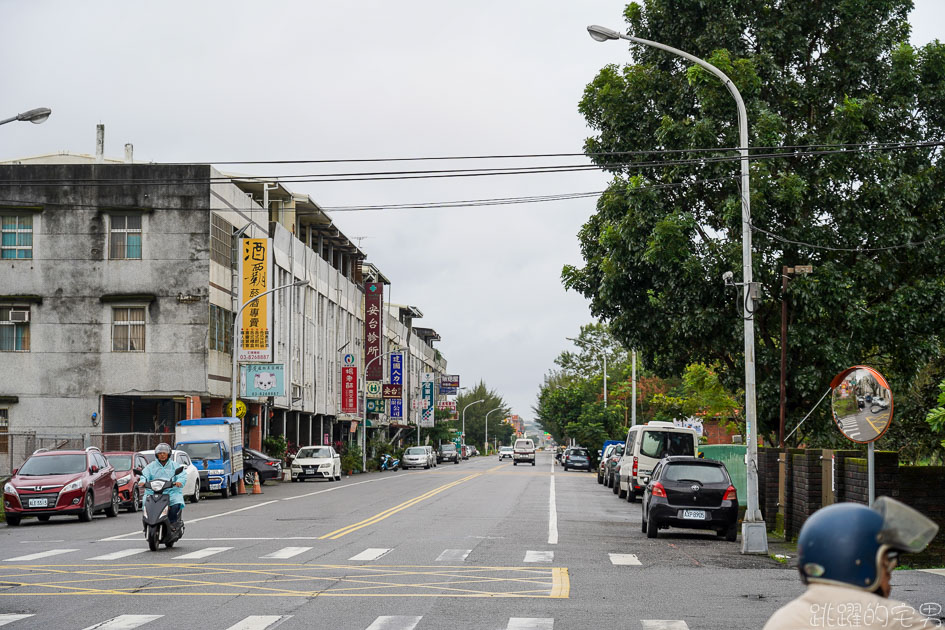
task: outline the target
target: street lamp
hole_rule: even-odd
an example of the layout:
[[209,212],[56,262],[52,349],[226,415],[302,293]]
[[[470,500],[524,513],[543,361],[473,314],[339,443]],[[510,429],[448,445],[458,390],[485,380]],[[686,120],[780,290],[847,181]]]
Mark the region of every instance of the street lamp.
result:
[[[481,399],[472,402],[468,404],[463,408],[462,417],[462,426],[461,445],[465,447],[465,413],[468,408],[473,405],[484,402],[485,401]],[[461,451],[460,455],[461,457],[462,453]]]
[[753,285],[751,247],[748,135],[747,113],[742,97],[733,82],[719,69],[702,59],[680,50],[660,43],[623,34],[603,26],[591,25],[587,29],[592,38],[601,42],[609,40],[623,39],[639,44],[660,49],[688,60],[702,67],[721,80],[736,101],[739,131],[739,146],[741,174],[742,245],[743,283],[744,296],[743,303],[745,374],[745,412],[747,431],[747,451],[746,456],[747,478],[747,508],[742,527],[742,553],[768,554],[766,527],[758,505],[756,399],[754,336],[752,313],[749,307]]
[[489,411],[486,415],[485,424],[485,430],[484,447],[487,457],[488,455],[488,418],[494,411],[499,411],[503,408],[501,407]]
[[[602,354],[603,360],[603,395],[604,407],[607,408],[607,355],[605,350],[598,346],[587,344]],[[565,338],[580,345],[587,343],[581,340],[574,338],[567,337]]]
[[367,392],[367,375],[369,367],[375,362],[390,354],[406,350],[408,348],[402,347],[397,347],[373,358],[366,363],[364,370],[365,385],[362,392],[362,407],[363,411],[362,434],[362,471],[366,471],[366,440],[367,408],[366,404]]
[[7,119],[0,120],[0,125],[15,121],[28,121],[36,124],[40,124],[44,122],[49,118],[51,111],[49,108],[42,107],[29,110]]

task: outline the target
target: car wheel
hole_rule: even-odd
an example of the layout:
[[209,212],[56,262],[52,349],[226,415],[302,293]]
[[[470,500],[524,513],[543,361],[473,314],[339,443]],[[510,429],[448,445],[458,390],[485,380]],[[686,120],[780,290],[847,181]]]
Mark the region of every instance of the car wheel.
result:
[[627,502],[630,503],[635,503],[636,501],[636,492],[628,488],[627,495],[626,494]]
[[624,490],[619,487],[619,483],[615,485],[617,485],[617,494],[619,499],[625,499],[627,495],[627,491]]
[[37,519],[41,522],[47,522],[51,519],[50,515],[42,515],[37,517]]
[[513,462],[513,465],[516,466],[517,466],[517,462]]
[[195,484],[194,492],[191,498],[191,503],[198,503],[201,497],[200,492],[200,483],[198,480]]
[[228,485],[223,485],[222,489],[220,491],[221,497],[225,499],[229,498],[230,494],[230,490]]
[[534,466],[535,466],[535,462],[536,461],[532,460],[531,465]]
[[726,541],[731,542],[735,542],[737,537],[737,523],[729,527],[725,532],[724,536]]
[[291,482],[295,483],[299,481],[298,477],[290,477],[291,481]]
[[117,517],[119,512],[120,501],[118,492],[117,488],[113,488],[110,505],[104,510],[106,517]]
[[645,512],[641,517],[641,531],[646,534],[648,530],[647,525],[647,521],[645,517]]
[[563,471],[566,472],[569,470],[567,465],[564,465],[563,467]]
[[603,477],[601,473],[599,471],[597,475],[597,480],[598,484],[603,484]]
[[85,501],[82,512],[78,516],[79,520],[83,522],[89,522],[92,520],[94,511],[93,498],[92,493],[88,492],[85,497]]
[[6,522],[8,526],[16,527],[20,525],[21,519],[20,515],[6,514]]
[[646,532],[648,538],[656,538],[658,531],[658,525],[656,519],[650,519],[647,521]]
[[140,494],[137,485],[133,488],[131,504],[128,508],[128,511],[133,513],[138,511],[140,503]]
[[247,486],[252,486],[254,483],[254,475],[255,471],[252,469],[246,469],[243,476],[244,484]]
[[618,484],[615,481],[613,477],[611,477],[608,482],[613,494],[618,494],[619,488]]

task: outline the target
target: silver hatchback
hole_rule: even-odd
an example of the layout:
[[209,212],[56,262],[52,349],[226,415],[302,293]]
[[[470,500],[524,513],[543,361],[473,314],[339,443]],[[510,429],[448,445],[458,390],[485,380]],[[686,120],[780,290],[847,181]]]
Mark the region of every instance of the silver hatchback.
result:
[[404,452],[401,462],[402,468],[408,468],[421,467],[427,469],[431,468],[430,453],[427,447],[423,446],[408,447]]

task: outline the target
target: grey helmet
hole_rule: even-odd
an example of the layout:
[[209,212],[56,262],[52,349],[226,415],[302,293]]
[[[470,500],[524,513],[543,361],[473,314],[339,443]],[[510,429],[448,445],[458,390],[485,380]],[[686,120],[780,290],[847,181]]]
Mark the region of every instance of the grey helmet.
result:
[[159,453],[166,453],[169,457],[172,449],[169,444],[162,442],[157,445],[154,450],[155,456]]

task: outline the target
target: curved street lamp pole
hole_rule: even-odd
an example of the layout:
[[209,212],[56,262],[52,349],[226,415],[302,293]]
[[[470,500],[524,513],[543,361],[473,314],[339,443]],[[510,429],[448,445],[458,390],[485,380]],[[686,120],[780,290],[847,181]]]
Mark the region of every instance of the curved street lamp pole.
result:
[[[472,402],[468,404],[463,408],[462,417],[462,425],[461,446],[465,446],[465,417],[466,409],[473,405],[484,402],[485,401],[481,399]],[[462,456],[462,450],[459,455]]]
[[485,433],[484,444],[485,454],[488,455],[488,418],[492,413],[496,411],[500,411],[503,407],[499,407],[494,409],[487,412],[485,420]]
[[7,119],[0,120],[0,125],[16,121],[27,121],[36,124],[40,124],[46,121],[51,114],[51,110],[48,108],[42,107],[29,110]]
[[405,350],[407,349],[403,347],[397,347],[369,360],[365,365],[363,378],[365,383],[362,393],[362,407],[363,411],[362,430],[361,444],[362,448],[362,472],[366,471],[366,439],[367,409],[366,405],[367,391],[367,373],[368,369],[374,362],[379,360],[388,355]]
[[756,400],[754,336],[752,313],[749,306],[753,286],[751,246],[748,136],[747,113],[742,97],[731,79],[716,67],[700,58],[664,44],[627,35],[602,26],[592,25],[586,28],[592,38],[599,42],[622,39],[642,45],[660,49],[688,60],[705,69],[721,80],[735,100],[738,114],[742,221],[743,306],[745,373],[745,412],[747,431],[747,451],[746,456],[747,478],[747,508],[742,527],[742,553],[767,554],[768,550],[766,527],[758,505]]

